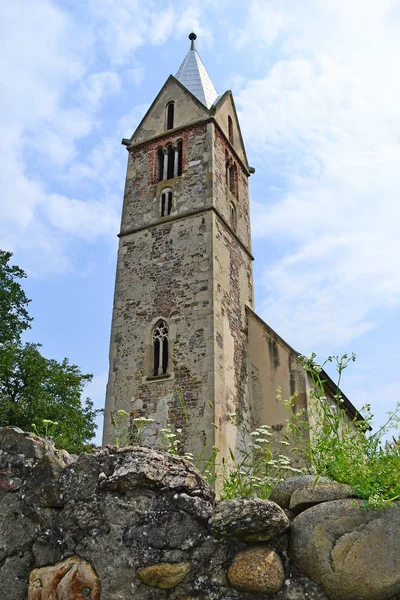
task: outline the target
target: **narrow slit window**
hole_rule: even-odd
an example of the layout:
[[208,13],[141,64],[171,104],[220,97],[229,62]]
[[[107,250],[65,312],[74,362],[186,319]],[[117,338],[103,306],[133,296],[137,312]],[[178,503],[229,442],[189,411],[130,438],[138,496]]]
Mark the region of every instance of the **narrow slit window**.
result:
[[159,320],[155,326],[153,332],[153,376],[159,376],[168,373],[168,328],[167,323],[163,320]]
[[178,176],[181,176],[182,174],[182,141],[179,141],[178,144],[178,161],[177,172]]
[[230,202],[230,223],[232,228],[235,233],[237,229],[237,213],[236,208],[233,202]]
[[169,130],[174,128],[174,102],[171,102],[167,104],[166,111],[166,130]]
[[161,217],[164,217],[166,213],[166,195],[167,194],[163,193],[161,195]]
[[229,141],[233,146],[233,124],[232,119],[229,115],[228,118],[228,137]]
[[175,151],[172,145],[169,145],[167,151],[168,155],[167,168],[167,179],[172,179],[174,176],[174,167],[175,155]]
[[236,165],[233,164],[229,166],[228,171],[228,183],[229,189],[236,197],[237,195],[237,172]]
[[164,160],[164,153],[163,151],[160,147],[157,151],[157,177],[158,181],[162,181],[163,180]]

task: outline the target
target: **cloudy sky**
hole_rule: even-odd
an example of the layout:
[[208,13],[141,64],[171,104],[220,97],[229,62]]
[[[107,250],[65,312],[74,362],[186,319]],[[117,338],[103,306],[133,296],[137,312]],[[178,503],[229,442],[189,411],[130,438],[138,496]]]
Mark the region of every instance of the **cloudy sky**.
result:
[[219,93],[231,88],[234,94],[250,163],[257,169],[250,182],[257,312],[286,340],[302,353],[317,352],[320,357],[355,351],[359,359],[346,375],[342,388],[358,408],[370,401],[379,423],[400,399],[399,345],[400,283],[400,3],[396,0],[276,0],[196,0],[14,0],[0,5],[0,248],[14,251],[14,259],[29,275],[26,286],[35,320],[27,339],[42,342],[45,355],[60,359],[66,356],[96,377],[87,392],[102,407],[107,376],[109,337],[118,231],[127,155],[120,138],[129,137],[170,73],[175,74],[189,47],[187,36],[192,29],[198,34],[197,48]]

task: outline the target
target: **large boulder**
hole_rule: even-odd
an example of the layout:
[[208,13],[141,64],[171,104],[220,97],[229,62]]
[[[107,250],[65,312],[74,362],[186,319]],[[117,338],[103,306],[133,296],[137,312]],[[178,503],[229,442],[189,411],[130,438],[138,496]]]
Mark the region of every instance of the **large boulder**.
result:
[[317,481],[317,475],[299,475],[287,479],[275,487],[270,494],[269,499],[270,500],[278,504],[282,509],[289,509],[292,494],[300,487],[307,484],[312,486],[318,482],[327,482],[330,480],[324,477],[319,477]]
[[223,501],[218,503],[209,521],[210,529],[215,533],[222,535],[233,536],[248,541],[266,541],[284,532],[289,526],[289,519],[281,508],[276,504],[268,500],[263,500],[255,498],[239,498],[235,499]]
[[317,505],[301,513],[293,522],[291,533],[291,557],[297,567],[301,568],[305,574],[320,584],[328,595],[337,600],[391,600],[400,597],[400,503],[384,510],[366,510],[363,501],[349,499],[332,501]]
[[348,485],[332,482],[318,482],[317,485],[308,484],[301,486],[294,491],[291,497],[289,509],[295,514],[298,514],[314,505],[324,502],[349,498],[355,497],[352,488]]

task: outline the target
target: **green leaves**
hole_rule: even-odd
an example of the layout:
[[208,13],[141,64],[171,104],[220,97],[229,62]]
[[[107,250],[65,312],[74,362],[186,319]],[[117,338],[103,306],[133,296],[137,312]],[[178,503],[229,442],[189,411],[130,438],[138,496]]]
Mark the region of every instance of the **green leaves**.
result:
[[399,409],[389,417],[386,424],[375,433],[369,431],[372,427],[373,419],[368,404],[361,410],[365,420],[349,419],[341,403],[340,383],[343,370],[356,358],[354,354],[328,357],[323,366],[328,362],[334,362],[338,374],[337,393],[327,398],[324,382],[320,377],[321,367],[315,364],[315,353],[308,357],[302,357],[303,366],[311,378],[314,388],[311,392],[307,420],[299,422],[297,415],[291,415],[288,424],[289,430],[296,440],[302,439],[304,443],[299,445],[303,455],[313,472],[320,476],[326,476],[341,483],[349,484],[358,496],[365,498],[371,507],[383,506],[400,497],[400,442],[394,438],[392,442],[383,442],[383,436],[391,426],[397,426],[399,419]]
[[93,409],[93,404],[88,398],[81,405],[81,397],[84,387],[93,377],[88,374],[82,374],[79,368],[65,359],[61,362],[43,357],[40,351],[40,345],[31,343],[23,344],[19,342],[0,345],[0,426],[13,425],[30,432],[34,423],[37,427],[45,420],[58,422],[57,433],[57,446],[72,452],[82,451],[95,432],[96,426],[94,419],[100,411]]
[[27,306],[30,301],[26,296],[18,280],[26,277],[25,271],[16,266],[11,266],[9,262],[12,256],[12,253],[0,250],[0,343],[14,342],[19,340],[23,332],[30,327],[30,323],[32,320],[27,311]]
[[16,266],[10,266],[11,253],[0,250],[0,426],[17,426],[27,431],[31,431],[34,424],[36,431],[49,434],[49,422],[57,423],[57,446],[72,452],[78,452],[84,449],[96,431],[95,419],[100,410],[94,410],[92,401],[88,398],[82,403],[81,398],[85,385],[91,381],[92,375],[82,373],[78,366],[70,364],[67,358],[60,362],[53,359],[46,359],[40,352],[40,344],[22,343],[21,335],[29,327],[32,320],[27,311],[28,300],[18,280],[26,276],[23,270]]

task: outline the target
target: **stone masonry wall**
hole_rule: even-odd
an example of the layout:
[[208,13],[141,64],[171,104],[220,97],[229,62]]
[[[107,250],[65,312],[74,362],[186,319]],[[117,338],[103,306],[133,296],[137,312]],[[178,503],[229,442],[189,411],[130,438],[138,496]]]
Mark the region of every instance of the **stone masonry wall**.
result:
[[236,499],[216,503],[213,492],[192,465],[183,459],[146,447],[117,448],[108,446],[75,458],[55,449],[51,442],[15,428],[2,428],[0,432],[0,600],[15,600],[213,600],[400,600],[400,505],[382,510],[366,510],[348,486],[320,480],[316,486],[312,476],[294,477],[279,485],[272,493],[270,500]]
[[[210,413],[207,402],[213,398],[213,363],[212,216],[210,212],[192,213],[210,205],[210,151],[207,125],[201,124],[173,134],[168,134],[159,140],[133,148],[129,156],[116,281],[110,354],[110,372],[106,404],[104,441],[111,443],[115,435],[111,423],[112,414],[119,410],[130,412],[133,419],[142,416],[155,420],[153,433],[170,422],[185,430],[186,424],[181,404],[183,398],[192,422],[197,424],[197,444],[202,445],[206,438],[213,444],[214,438],[212,425],[213,417]],[[157,183],[156,162],[157,149],[180,138],[183,145],[182,176]],[[168,376],[154,379],[152,371],[152,328],[160,317],[167,322],[169,329],[169,357]],[[160,217],[160,194],[166,186],[173,191],[173,209],[169,218]]]
[[240,244],[232,231],[218,215],[214,215],[213,241],[214,245],[214,287],[215,359],[215,421],[218,427],[216,434],[216,443],[227,456],[230,447],[234,451],[240,442],[236,421],[238,419],[251,430],[248,389],[248,355],[246,305],[253,306],[252,259],[250,253],[250,229],[248,187],[247,177],[236,158],[235,164],[238,175],[237,194],[234,198],[226,183],[226,152],[233,161],[234,156],[227,141],[215,126],[214,151],[214,201],[219,213],[229,223],[229,202],[235,202],[237,213],[237,234]]

